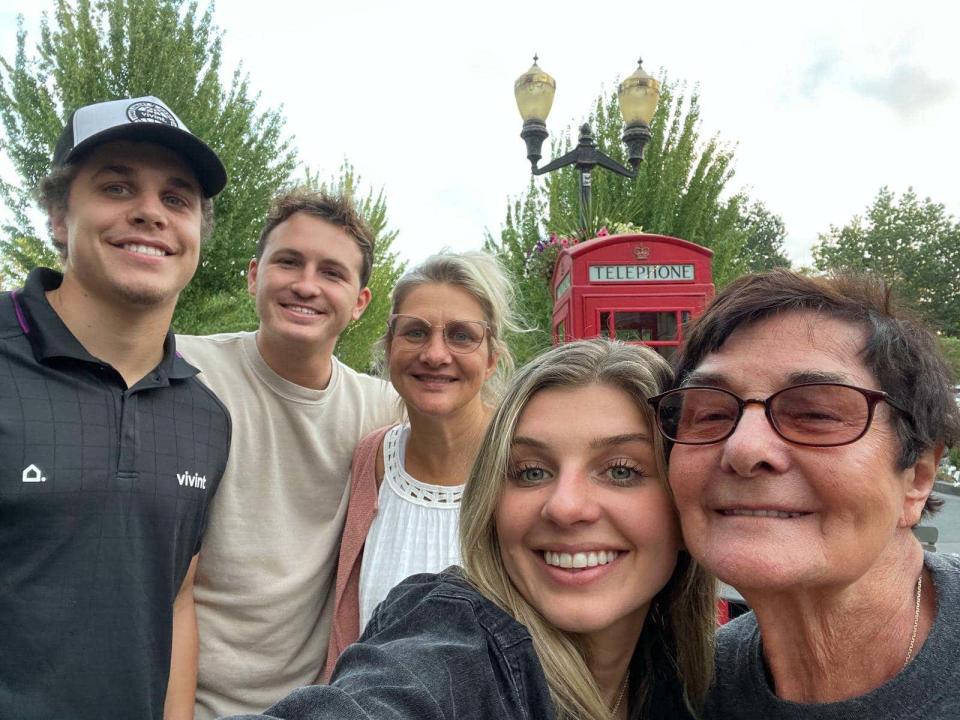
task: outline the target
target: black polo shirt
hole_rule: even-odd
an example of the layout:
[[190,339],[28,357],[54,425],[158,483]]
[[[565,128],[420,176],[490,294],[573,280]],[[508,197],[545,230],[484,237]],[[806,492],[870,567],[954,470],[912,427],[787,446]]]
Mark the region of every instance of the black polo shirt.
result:
[[44,295],[63,281],[60,273],[40,268],[31,273],[23,290],[0,294],[0,718],[12,720],[88,719],[161,720],[169,670],[173,603],[200,542],[210,503],[227,461],[230,438],[229,412],[195,375],[199,372],[176,354],[173,334],[167,334],[161,364],[130,389],[116,370],[88,353],[51,308]]

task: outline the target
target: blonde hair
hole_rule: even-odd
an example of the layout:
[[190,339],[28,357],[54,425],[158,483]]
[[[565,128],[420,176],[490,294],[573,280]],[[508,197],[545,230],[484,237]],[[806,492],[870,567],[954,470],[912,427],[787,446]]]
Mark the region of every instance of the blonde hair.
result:
[[[463,289],[477,301],[489,326],[487,341],[488,352],[498,356],[496,371],[485,383],[481,391],[481,399],[489,406],[495,405],[514,369],[514,360],[504,337],[507,332],[519,332],[521,328],[512,311],[514,296],[513,287],[505,271],[495,257],[482,251],[468,251],[460,253],[442,251],[427,258],[420,264],[406,272],[398,281],[391,294],[391,314],[395,314],[411,292],[424,284],[445,284]],[[377,343],[382,354],[388,353],[391,339],[389,330]],[[382,373],[389,380],[388,363],[382,362]]]
[[[487,429],[464,492],[461,507],[460,548],[466,577],[479,591],[528,628],[548,683],[558,719],[589,718],[599,720],[612,717],[588,668],[585,649],[575,636],[553,627],[523,597],[510,580],[502,560],[494,518],[507,475],[512,442],[520,416],[533,395],[546,388],[603,384],[622,390],[633,398],[652,431],[655,427],[653,412],[646,399],[670,387],[673,374],[665,360],[649,348],[600,339],[563,344],[536,358],[518,372]],[[682,549],[673,576],[653,600],[630,664],[630,718],[644,717],[656,686],[678,680],[682,701],[694,714],[699,710],[712,676],[713,642],[716,618],[714,579]],[[666,460],[664,444],[658,432],[653,432],[659,477],[666,487]]]

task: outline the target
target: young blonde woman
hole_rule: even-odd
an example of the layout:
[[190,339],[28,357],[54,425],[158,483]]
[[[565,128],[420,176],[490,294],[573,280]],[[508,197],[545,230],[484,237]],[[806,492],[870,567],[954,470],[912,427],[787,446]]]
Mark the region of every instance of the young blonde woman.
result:
[[415,573],[436,572],[460,562],[458,540],[460,503],[468,472],[506,378],[512,372],[513,362],[503,338],[505,331],[516,328],[511,312],[512,291],[506,276],[493,256],[480,252],[435,254],[402,276],[393,290],[391,315],[381,343],[387,374],[403,402],[408,422],[382,428],[361,439],[354,454],[351,473],[351,493],[338,565],[334,617],[323,678],[328,678],[340,653],[359,637],[374,609],[397,583]]
[[646,400],[671,385],[667,362],[648,349],[597,340],[560,345],[520,370],[487,429],[465,490],[461,513],[462,569],[408,578],[378,607],[359,642],[342,654],[330,685],[301,688],[258,717],[291,720],[342,717],[354,718],[611,720],[695,718],[710,679],[715,610],[712,579],[683,550],[677,517],[666,485],[664,448]]

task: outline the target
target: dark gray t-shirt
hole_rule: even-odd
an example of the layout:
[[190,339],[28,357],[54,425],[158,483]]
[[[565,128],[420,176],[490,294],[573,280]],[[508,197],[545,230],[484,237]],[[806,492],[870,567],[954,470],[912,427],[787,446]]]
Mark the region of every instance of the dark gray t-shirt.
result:
[[709,694],[704,715],[710,720],[851,720],[855,719],[886,720],[957,720],[960,716],[960,557],[925,553],[925,566],[930,570],[937,593],[938,609],[933,629],[916,656],[904,670],[885,684],[865,695],[841,702],[822,704],[802,704],[781,700],[773,694],[765,671],[759,630],[753,613],[746,614],[723,627],[717,635],[717,679]]

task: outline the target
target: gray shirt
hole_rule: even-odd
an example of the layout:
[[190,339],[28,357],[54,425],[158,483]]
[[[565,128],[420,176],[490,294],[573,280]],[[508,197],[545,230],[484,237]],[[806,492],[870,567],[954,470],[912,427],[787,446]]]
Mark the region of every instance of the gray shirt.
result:
[[828,704],[803,704],[781,700],[772,692],[763,661],[760,632],[754,615],[749,613],[724,626],[717,635],[717,679],[708,697],[704,716],[711,720],[849,720],[853,719],[914,720],[955,720],[960,717],[960,570],[960,557],[925,553],[925,565],[931,573],[937,592],[937,612],[933,628],[917,655],[903,671],[879,688],[853,699]]

